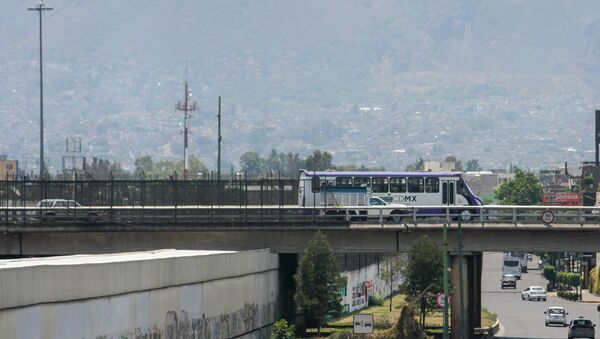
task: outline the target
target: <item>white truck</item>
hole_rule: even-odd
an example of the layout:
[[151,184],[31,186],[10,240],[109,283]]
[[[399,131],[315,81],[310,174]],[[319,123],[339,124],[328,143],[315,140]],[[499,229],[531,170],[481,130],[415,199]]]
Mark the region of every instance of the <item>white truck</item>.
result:
[[502,275],[512,275],[518,279],[520,280],[521,278],[522,273],[521,264],[521,259],[518,257],[504,256],[503,261],[502,271]]
[[304,207],[313,207],[321,209],[324,215],[334,215],[345,216],[351,220],[359,220],[376,219],[380,218],[396,222],[400,222],[409,212],[405,205],[401,204],[392,204],[388,203],[379,197],[371,196],[370,191],[367,187],[341,188],[330,187],[322,187],[318,193],[304,195],[305,199],[299,200],[299,206]]

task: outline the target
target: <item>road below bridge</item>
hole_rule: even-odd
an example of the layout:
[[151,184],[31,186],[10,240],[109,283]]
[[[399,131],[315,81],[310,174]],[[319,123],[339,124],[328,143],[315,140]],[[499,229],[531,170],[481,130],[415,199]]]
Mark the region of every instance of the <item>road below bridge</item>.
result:
[[[483,256],[482,297],[482,306],[498,314],[501,328],[498,338],[512,339],[521,338],[567,338],[567,327],[552,326],[546,327],[544,323],[544,312],[550,306],[563,306],[569,314],[568,319],[580,316],[584,316],[598,324],[599,314],[596,308],[597,304],[569,301],[553,296],[548,295],[548,301],[522,301],[520,292],[528,286],[546,286],[546,281],[537,269],[537,260],[529,264],[528,273],[524,273],[522,279],[518,281],[516,290],[510,289],[501,289],[500,282],[502,267],[502,253],[492,253],[486,252]],[[596,327],[596,338],[600,338],[600,328]]]

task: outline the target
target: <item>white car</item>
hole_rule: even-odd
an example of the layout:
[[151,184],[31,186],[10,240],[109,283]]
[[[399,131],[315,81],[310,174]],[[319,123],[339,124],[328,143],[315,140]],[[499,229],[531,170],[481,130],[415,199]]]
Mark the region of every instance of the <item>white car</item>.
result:
[[522,300],[536,300],[540,301],[541,300],[546,301],[547,299],[546,291],[543,287],[539,286],[529,286],[523,291],[522,292]]
[[33,215],[41,214],[42,220],[46,222],[63,221],[79,221],[96,222],[99,216],[97,211],[90,210],[84,207],[74,200],[62,199],[42,199],[37,205],[39,211],[32,211]]
[[567,313],[563,307],[551,306],[544,312],[545,316],[545,326],[550,326],[548,325],[555,324],[560,325],[564,327],[568,326],[567,318],[566,316],[570,313]]

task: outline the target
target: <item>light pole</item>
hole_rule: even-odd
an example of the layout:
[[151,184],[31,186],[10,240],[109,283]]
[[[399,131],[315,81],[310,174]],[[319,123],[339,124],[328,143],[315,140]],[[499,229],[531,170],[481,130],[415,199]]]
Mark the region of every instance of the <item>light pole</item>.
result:
[[46,6],[42,0],[39,4],[32,8],[28,8],[29,11],[38,11],[39,15],[39,44],[40,66],[40,79],[39,77],[40,85],[40,176],[40,192],[41,200],[43,197],[43,193],[41,182],[43,178],[45,172],[44,163],[44,151],[43,128],[43,78],[43,61],[42,28],[42,11],[53,10],[53,8]]
[[448,306],[449,284],[449,279],[448,275],[449,271],[448,248],[448,236],[447,229],[449,225],[450,221],[449,216],[449,210],[450,209],[446,208],[446,222],[443,226],[443,249],[444,253],[443,262],[443,270],[444,268],[443,277],[444,300],[443,323],[443,339],[449,339],[449,311]]

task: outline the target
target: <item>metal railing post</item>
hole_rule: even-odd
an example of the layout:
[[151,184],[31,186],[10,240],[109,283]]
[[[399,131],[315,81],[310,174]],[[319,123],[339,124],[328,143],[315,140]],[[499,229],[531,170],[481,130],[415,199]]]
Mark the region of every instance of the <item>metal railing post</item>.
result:
[[483,226],[484,228],[484,220],[483,213],[484,211],[483,206],[479,206],[479,215],[482,228]]
[[513,224],[516,228],[517,224],[517,211],[516,207],[513,207],[512,210],[512,214]]
[[417,225],[416,209],[414,206],[412,210],[412,215],[413,221],[415,228]]

